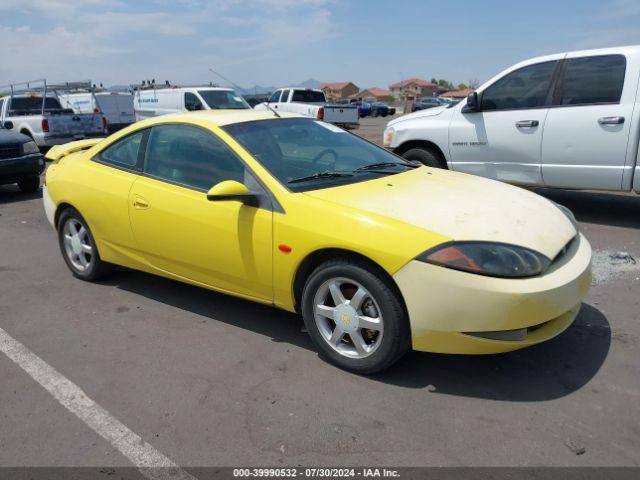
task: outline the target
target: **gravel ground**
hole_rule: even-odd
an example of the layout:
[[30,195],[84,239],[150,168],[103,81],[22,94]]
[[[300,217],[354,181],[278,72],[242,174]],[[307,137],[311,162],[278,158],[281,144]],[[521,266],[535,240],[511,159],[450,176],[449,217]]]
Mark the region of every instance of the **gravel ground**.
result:
[[[61,258],[54,233],[44,219],[40,195],[21,196],[13,185],[0,188],[0,327],[79,387],[107,412],[177,464],[187,466],[280,465],[520,465],[640,465],[640,295],[640,196],[603,193],[536,190],[573,210],[595,251],[595,282],[574,325],[553,341],[525,350],[502,355],[474,357],[411,353],[386,373],[366,378],[341,371],[319,360],[296,315],[140,273],[121,270],[102,282],[88,285],[71,277]],[[0,355],[0,465],[131,465],[127,458],[62,405],[5,355]],[[359,133],[379,143],[385,119],[364,119]]]

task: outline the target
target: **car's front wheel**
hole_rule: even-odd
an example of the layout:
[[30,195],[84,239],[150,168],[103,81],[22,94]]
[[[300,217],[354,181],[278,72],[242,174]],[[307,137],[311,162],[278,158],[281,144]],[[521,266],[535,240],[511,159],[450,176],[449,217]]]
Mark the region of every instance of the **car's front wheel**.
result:
[[306,327],[319,351],[333,364],[355,373],[370,374],[383,370],[398,360],[410,347],[410,333],[407,316],[397,290],[386,277],[364,262],[346,259],[336,259],[324,263],[317,267],[307,280],[302,294],[302,312]]
[[94,238],[86,222],[79,212],[72,208],[67,208],[61,213],[58,224],[58,233],[60,250],[67,265],[75,277],[88,281],[93,281],[98,279],[111,271],[111,265],[101,260]]

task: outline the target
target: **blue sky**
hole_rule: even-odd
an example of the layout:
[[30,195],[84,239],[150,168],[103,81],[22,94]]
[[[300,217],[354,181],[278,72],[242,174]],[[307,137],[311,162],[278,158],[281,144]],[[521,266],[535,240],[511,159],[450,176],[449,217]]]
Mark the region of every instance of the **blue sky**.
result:
[[211,67],[242,86],[293,84],[311,77],[323,81],[353,80],[359,87],[385,86],[406,77],[446,78],[456,83],[488,79],[505,67],[528,57],[560,51],[640,43],[640,0],[604,0],[515,2],[511,1],[337,0],[0,0],[0,84],[45,77],[52,81],[90,79],[107,85],[136,83],[144,78],[167,79],[177,83],[222,82],[207,70]]

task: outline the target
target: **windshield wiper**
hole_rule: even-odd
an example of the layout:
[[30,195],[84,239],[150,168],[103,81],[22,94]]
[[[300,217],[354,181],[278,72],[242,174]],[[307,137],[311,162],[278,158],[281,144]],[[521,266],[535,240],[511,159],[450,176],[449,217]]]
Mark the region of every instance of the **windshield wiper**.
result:
[[389,167],[401,166],[413,169],[418,167],[417,166],[409,163],[395,162],[381,162],[367,165],[357,168],[352,171],[356,172],[372,170],[377,170],[382,168]]
[[323,172],[317,172],[311,175],[301,177],[292,179],[287,182],[289,184],[307,181],[310,180],[329,178],[346,177],[353,176],[353,173],[346,172],[328,171]]

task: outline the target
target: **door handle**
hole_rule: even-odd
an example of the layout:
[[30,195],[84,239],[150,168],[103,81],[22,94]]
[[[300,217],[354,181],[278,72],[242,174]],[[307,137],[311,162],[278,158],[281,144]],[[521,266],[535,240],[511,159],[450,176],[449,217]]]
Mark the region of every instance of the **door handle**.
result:
[[516,121],[516,127],[521,128],[528,128],[535,127],[539,126],[539,121],[537,120],[524,120],[520,121]]
[[609,117],[602,117],[598,119],[598,123],[601,125],[612,125],[623,124],[625,120],[625,118],[621,116],[613,116]]
[[134,198],[133,204],[134,208],[139,209],[144,209],[149,208],[149,204],[148,201],[141,197],[136,195]]

